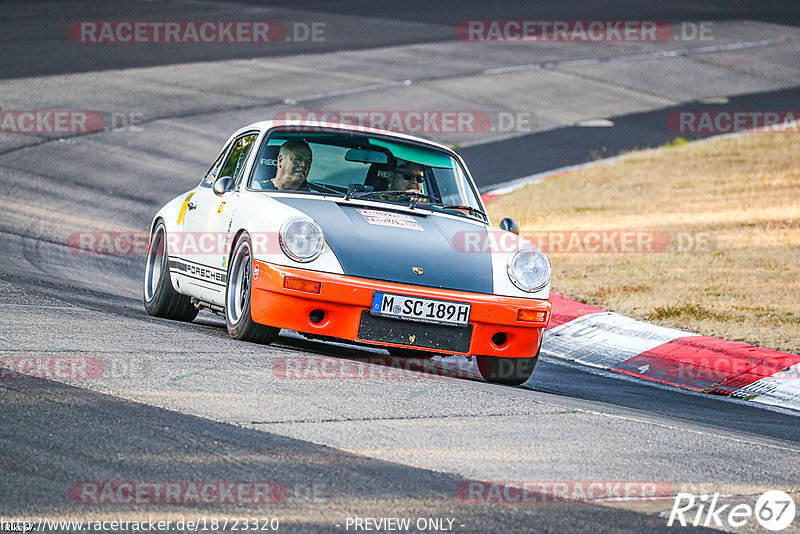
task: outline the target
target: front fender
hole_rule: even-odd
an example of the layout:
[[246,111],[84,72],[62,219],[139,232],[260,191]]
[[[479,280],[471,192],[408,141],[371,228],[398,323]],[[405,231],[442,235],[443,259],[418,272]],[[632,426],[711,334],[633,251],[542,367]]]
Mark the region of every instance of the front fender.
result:
[[338,274],[344,274],[342,266],[327,242],[320,255],[311,262],[299,262],[288,257],[281,249],[278,236],[282,224],[291,217],[311,218],[302,212],[275,200],[265,193],[247,191],[240,194],[230,226],[231,243],[229,254],[233,251],[233,237],[245,230],[250,235],[253,246],[254,259],[273,264]]

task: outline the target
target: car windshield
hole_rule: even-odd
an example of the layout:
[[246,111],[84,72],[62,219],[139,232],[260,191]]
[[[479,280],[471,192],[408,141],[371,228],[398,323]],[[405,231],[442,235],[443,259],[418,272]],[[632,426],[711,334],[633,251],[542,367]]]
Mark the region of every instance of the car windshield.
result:
[[[445,151],[397,139],[342,132],[273,131],[262,145],[249,181],[249,189],[277,192],[299,192],[312,195],[335,195],[349,200],[360,199],[414,207],[487,221],[475,190],[458,161]],[[310,168],[305,168],[309,154],[310,149]]]

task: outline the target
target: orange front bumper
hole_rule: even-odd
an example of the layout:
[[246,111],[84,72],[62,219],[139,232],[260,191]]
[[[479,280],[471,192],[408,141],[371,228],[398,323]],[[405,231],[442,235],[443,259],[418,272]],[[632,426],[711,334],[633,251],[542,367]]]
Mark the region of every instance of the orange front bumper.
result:
[[[343,275],[311,271],[256,261],[253,267],[253,288],[251,300],[251,317],[258,323],[315,335],[326,336],[387,347],[402,347],[441,353],[507,357],[531,357],[536,354],[541,343],[542,334],[550,319],[551,302],[544,300],[480,294],[365,279]],[[409,343],[393,343],[359,338],[362,312],[370,310],[375,291],[396,293],[404,295],[471,303],[469,324],[473,325],[468,352],[439,347],[429,348],[414,345],[412,335]],[[318,294],[283,287],[286,276],[320,283]],[[544,321],[526,322],[518,320],[520,310],[543,312]],[[414,323],[421,330],[426,329],[426,323]],[[321,321],[318,309],[324,313]]]

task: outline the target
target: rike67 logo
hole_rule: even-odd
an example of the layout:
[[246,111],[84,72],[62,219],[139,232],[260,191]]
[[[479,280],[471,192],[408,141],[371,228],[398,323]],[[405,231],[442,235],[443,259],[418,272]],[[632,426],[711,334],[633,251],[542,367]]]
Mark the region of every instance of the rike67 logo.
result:
[[746,503],[730,504],[719,504],[720,494],[715,492],[712,496],[706,495],[695,495],[687,493],[677,493],[668,521],[667,526],[679,526],[730,527],[739,528],[751,523],[754,518],[762,528],[772,531],[782,531],[792,524],[796,513],[795,503],[791,496],[781,490],[771,490],[762,494],[757,500],[754,507]]

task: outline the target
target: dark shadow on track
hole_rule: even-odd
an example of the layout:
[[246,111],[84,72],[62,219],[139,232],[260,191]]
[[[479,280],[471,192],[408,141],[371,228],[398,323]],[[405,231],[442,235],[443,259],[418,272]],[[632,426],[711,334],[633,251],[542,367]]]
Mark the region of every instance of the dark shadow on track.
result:
[[[3,408],[0,412],[0,449],[9,461],[5,462],[0,480],[4,516],[63,516],[90,517],[112,513],[138,520],[148,518],[221,516],[242,517],[278,517],[281,532],[341,532],[346,516],[455,517],[465,532],[559,531],[588,531],[596,521],[619,532],[667,531],[664,518],[584,502],[478,505],[460,500],[457,492],[469,479],[370,458],[263,431],[236,427],[42,379],[0,380]],[[197,485],[241,483],[245,492],[220,493],[201,491],[202,499],[220,497],[225,503],[207,503],[189,492],[173,494],[171,503],[162,503],[167,497],[152,490],[135,493],[139,504],[128,504],[134,490],[106,492],[98,490],[111,483],[147,484],[174,482]],[[261,494],[266,503],[251,504],[255,494],[246,488],[253,483],[269,484],[269,491]]]

